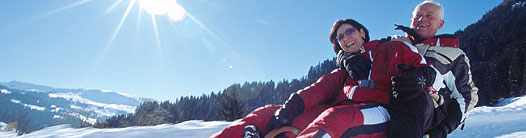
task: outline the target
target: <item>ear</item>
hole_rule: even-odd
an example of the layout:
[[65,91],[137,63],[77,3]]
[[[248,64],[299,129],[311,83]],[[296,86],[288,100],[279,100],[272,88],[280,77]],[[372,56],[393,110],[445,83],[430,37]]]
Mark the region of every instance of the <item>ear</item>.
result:
[[365,38],[365,32],[363,28],[361,28],[360,31],[360,36],[363,38]]
[[[412,27],[414,19],[413,16],[410,20],[410,28],[414,27],[413,26]],[[416,28],[416,27],[415,26],[415,28]]]
[[437,29],[441,29],[445,23],[446,22],[442,19],[443,20],[440,20],[439,28]]

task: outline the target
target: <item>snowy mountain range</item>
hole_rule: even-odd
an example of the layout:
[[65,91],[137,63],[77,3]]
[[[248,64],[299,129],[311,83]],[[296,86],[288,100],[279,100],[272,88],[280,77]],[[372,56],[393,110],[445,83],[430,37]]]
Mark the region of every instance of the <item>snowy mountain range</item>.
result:
[[[189,138],[203,138],[208,137],[224,128],[230,124],[236,122],[214,121],[207,122],[198,120],[193,120],[175,124],[166,124],[154,126],[147,126],[120,128],[101,129],[95,128],[73,128],[68,125],[62,125],[50,127],[28,134],[19,137],[23,138],[60,137],[69,137],[88,138],[92,137],[103,138],[113,138],[117,137],[122,138],[147,138],[151,137],[162,138],[166,137]],[[464,130],[457,129],[447,136],[451,138],[491,138],[495,137],[500,138],[522,138],[526,137],[526,107],[526,96],[514,98],[503,100],[497,107],[489,107],[485,106],[475,108],[466,121]],[[0,132],[0,137],[13,137],[17,135],[13,132]]]
[[69,124],[76,126],[86,122],[90,124],[94,123],[116,115],[134,113],[137,106],[146,101],[154,101],[151,99],[143,98],[135,96],[131,96],[123,93],[101,90],[89,89],[74,89],[56,88],[15,81],[9,82],[0,82],[0,122],[15,122],[16,120],[23,119],[29,121],[30,126],[30,130],[37,130],[49,126],[61,124]]

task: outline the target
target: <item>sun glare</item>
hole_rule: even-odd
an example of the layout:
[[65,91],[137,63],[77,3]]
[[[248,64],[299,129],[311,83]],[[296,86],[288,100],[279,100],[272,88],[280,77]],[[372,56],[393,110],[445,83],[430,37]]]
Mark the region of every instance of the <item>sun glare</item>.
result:
[[177,22],[182,21],[184,18],[186,14],[186,10],[181,6],[182,5],[176,4],[173,8],[168,11],[168,15],[170,19],[171,20]]
[[145,10],[152,15],[163,15],[168,14],[168,17],[173,21],[181,21],[184,17],[186,13],[185,9],[174,0],[138,0],[139,4],[140,2],[140,7]]

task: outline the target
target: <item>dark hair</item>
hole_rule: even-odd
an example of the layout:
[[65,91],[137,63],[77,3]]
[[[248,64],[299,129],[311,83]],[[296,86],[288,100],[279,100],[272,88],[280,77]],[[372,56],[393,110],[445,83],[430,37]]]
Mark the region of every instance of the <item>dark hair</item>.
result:
[[370,41],[368,30],[363,25],[352,19],[342,19],[344,20],[339,20],[335,21],[330,33],[330,41],[333,45],[333,46],[335,53],[338,53],[339,50],[343,50],[342,49],[339,44],[337,38],[336,40],[337,34],[337,30],[344,24],[349,24],[351,25],[359,31],[361,30],[359,29],[363,29],[365,33],[365,36],[364,43],[366,43]]

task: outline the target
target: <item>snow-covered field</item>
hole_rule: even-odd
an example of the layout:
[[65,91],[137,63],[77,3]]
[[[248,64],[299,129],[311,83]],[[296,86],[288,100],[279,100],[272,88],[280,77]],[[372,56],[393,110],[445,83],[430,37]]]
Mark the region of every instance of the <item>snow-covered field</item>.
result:
[[[192,121],[188,121],[176,124],[166,124],[154,126],[137,127],[117,128],[104,129],[90,128],[72,128],[68,125],[62,125],[50,127],[44,129],[20,136],[20,138],[165,138],[205,138],[209,136],[230,124],[231,122],[216,121],[206,122],[194,120]],[[16,137],[16,134],[12,132],[0,132],[0,138],[9,137]]]
[[[232,122],[215,121],[207,122],[193,120],[177,124],[169,124],[154,126],[105,129],[87,128],[76,129],[65,125],[50,127],[28,134],[20,136],[22,138],[44,137],[59,138],[66,137],[70,138],[83,137],[89,138],[93,137],[102,138],[106,137],[109,138],[136,138],[165,137],[188,138],[205,138],[222,129]],[[490,138],[494,137],[501,138],[526,138],[526,96],[504,100],[498,107],[479,107],[475,108],[469,117],[465,126],[464,130],[456,130],[447,137],[453,138],[462,138],[466,137],[475,138]],[[0,132],[0,137],[15,137],[16,135],[12,132]]]

